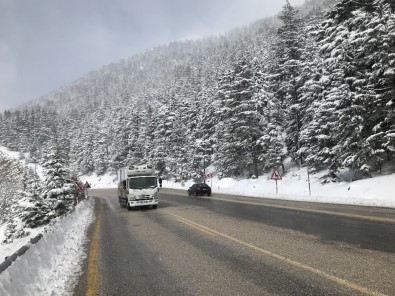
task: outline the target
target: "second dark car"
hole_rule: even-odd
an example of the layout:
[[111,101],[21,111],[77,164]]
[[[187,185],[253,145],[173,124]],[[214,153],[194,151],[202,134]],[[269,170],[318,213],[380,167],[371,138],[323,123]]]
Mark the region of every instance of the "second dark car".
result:
[[204,195],[211,196],[211,187],[204,183],[194,183],[188,190],[188,195],[195,195],[193,196]]

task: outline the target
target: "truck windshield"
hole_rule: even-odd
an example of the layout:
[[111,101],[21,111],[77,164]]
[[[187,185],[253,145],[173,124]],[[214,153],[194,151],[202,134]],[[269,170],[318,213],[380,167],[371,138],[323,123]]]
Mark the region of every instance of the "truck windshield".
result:
[[132,189],[136,189],[153,188],[157,187],[157,181],[156,177],[138,177],[134,178],[130,178],[129,181],[129,188]]

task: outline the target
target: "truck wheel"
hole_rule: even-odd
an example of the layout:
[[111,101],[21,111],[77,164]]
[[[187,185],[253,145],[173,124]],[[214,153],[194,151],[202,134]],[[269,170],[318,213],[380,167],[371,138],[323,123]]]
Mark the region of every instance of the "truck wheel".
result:
[[157,205],[153,205],[153,209],[156,209],[157,207]]

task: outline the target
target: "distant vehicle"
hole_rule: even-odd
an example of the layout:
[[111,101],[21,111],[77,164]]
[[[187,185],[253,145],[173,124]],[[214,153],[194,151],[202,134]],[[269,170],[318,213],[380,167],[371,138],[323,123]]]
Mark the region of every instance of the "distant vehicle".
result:
[[207,196],[211,196],[211,187],[204,183],[196,183],[189,187],[188,191],[188,195],[193,195],[195,196],[207,194]]

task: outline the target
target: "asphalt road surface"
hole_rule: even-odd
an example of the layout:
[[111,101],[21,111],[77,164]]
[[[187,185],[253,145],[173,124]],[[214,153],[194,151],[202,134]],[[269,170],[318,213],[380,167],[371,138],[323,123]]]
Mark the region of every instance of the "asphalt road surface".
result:
[[89,233],[90,242],[87,248],[88,255],[83,273],[75,291],[75,295],[276,295],[395,295],[395,210],[390,209],[294,202],[281,200],[261,199],[214,194],[210,197],[188,197],[186,191],[161,189],[158,209],[128,210],[119,206],[115,189],[90,191],[95,200],[96,220]]

